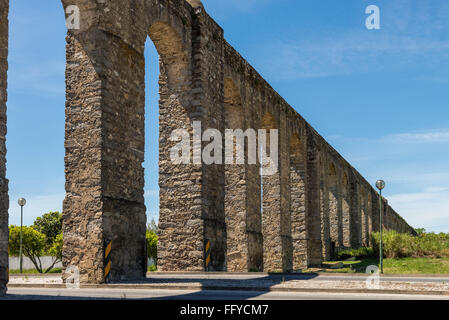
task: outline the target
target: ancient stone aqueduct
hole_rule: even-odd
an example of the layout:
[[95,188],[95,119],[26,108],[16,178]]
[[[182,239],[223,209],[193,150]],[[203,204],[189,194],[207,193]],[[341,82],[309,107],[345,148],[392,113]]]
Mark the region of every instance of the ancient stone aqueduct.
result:
[[[81,10],[80,30],[69,30],[67,37],[65,158],[66,196],[63,206],[64,266],[78,266],[83,283],[101,283],[105,281],[105,248],[112,240],[111,265],[108,281],[142,278],[146,270],[145,234],[146,210],[144,203],[144,144],[145,88],[144,45],[148,35],[154,43],[160,56],[160,236],[158,266],[161,271],[295,271],[330,258],[334,248],[369,245],[369,233],[379,229],[379,195],[363,177],[324,140],[224,39],[223,31],[206,12],[198,0],[62,0],[64,7],[75,4]],[[279,170],[277,174],[260,178],[259,165],[176,165],[169,160],[170,135],[173,130],[183,128],[191,130],[193,121],[201,121],[203,127],[223,130],[236,128],[279,129]],[[6,177],[6,103],[9,0],[0,0],[0,287],[3,292],[8,278],[8,181]],[[405,232],[414,231],[384,200],[384,228]],[[210,265],[206,267],[205,248],[210,241]]]

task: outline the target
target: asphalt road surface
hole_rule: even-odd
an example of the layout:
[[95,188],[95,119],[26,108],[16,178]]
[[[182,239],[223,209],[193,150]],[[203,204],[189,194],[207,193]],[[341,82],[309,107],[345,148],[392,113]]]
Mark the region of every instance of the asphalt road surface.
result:
[[241,291],[200,291],[178,290],[118,289],[79,289],[75,290],[65,289],[31,288],[10,288],[6,297],[7,300],[79,300],[90,299],[111,300],[138,299],[161,300],[449,300],[449,296],[407,295],[379,294],[330,293],[286,292],[263,292]]
[[[147,273],[147,279],[172,280],[270,280],[274,281],[279,280],[285,281],[294,280],[323,281],[360,281],[365,282],[368,276],[369,275],[361,275],[357,274],[353,275],[344,275],[302,274],[287,274],[283,275],[269,274],[265,275],[255,274],[234,274],[230,273],[218,274],[196,273],[174,274],[167,274]],[[380,281],[409,282],[420,282],[443,283],[449,283],[449,276],[404,276],[380,275]]]

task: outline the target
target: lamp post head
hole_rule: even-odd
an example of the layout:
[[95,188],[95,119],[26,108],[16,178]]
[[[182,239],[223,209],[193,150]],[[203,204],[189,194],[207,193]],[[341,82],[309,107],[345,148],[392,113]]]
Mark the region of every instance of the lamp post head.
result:
[[386,186],[385,181],[381,180],[379,180],[376,182],[376,186],[379,190],[383,190],[385,187]]
[[21,197],[18,201],[19,206],[21,206],[22,207],[26,205],[26,199],[22,198]]

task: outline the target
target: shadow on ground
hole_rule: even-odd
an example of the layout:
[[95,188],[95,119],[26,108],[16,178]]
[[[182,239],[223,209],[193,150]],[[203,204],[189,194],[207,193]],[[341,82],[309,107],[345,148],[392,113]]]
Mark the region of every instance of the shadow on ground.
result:
[[[303,273],[299,274],[270,274],[263,276],[258,276],[254,274],[242,275],[233,275],[236,277],[248,277],[243,279],[232,279],[220,276],[216,274],[209,276],[205,274],[195,276],[187,274],[182,276],[169,276],[154,274],[149,274],[146,279],[136,282],[126,281],[119,284],[135,284],[140,285],[145,284],[162,285],[156,289],[160,291],[164,284],[180,285],[176,290],[185,291],[191,291],[188,287],[182,289],[185,285],[190,283],[196,286],[200,285],[201,290],[195,292],[178,295],[167,295],[166,297],[144,298],[129,298],[125,296],[119,298],[115,297],[111,298],[105,297],[85,297],[69,296],[62,288],[60,295],[56,296],[44,293],[41,295],[23,295],[9,294],[3,299],[10,300],[202,300],[215,299],[218,295],[221,300],[243,300],[255,298],[270,291],[270,288],[276,285],[295,280],[312,280],[319,275],[315,273]],[[146,288],[139,288],[138,285],[135,289],[140,291],[153,290]],[[233,274],[225,274],[230,278]],[[107,288],[102,288],[102,290],[107,290]],[[213,292],[212,296],[209,292]]]

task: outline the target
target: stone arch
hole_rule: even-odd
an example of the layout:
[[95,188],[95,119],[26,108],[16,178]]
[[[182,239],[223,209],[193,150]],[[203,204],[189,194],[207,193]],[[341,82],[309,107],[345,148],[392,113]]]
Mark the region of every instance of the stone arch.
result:
[[[203,120],[202,106],[192,104],[196,97],[192,87],[193,52],[192,24],[195,14],[189,4],[181,2],[175,6],[154,1],[130,2],[110,1],[89,6],[85,1],[77,0],[69,3],[79,5],[83,22],[80,30],[69,30],[67,38],[66,171],[66,198],[64,202],[64,266],[76,265],[80,270],[81,282],[101,283],[107,281],[142,278],[146,272],[144,177],[142,164],[144,159],[145,75],[144,44],[149,35],[160,55],[160,200],[159,270],[205,271],[205,244],[210,241],[212,245],[210,270],[224,270],[223,234],[224,218],[217,214],[220,210],[219,192],[204,192],[204,189],[212,189],[209,182],[201,180],[206,171],[201,164],[193,165],[189,164],[175,165],[169,159],[169,150],[175,143],[169,139],[174,129],[185,129],[192,135],[192,120]],[[109,260],[105,259],[106,246],[112,244]],[[216,205],[202,206],[203,202]]]
[[306,145],[302,139],[297,134],[293,134],[290,138],[290,210],[291,218],[292,238],[293,270],[299,270],[305,268],[309,265],[308,253],[307,214],[307,158]]
[[[153,43],[159,55],[159,66],[160,70],[159,83],[159,183],[160,192],[159,197],[160,208],[159,213],[158,269],[162,271],[189,270],[202,270],[203,266],[199,265],[192,266],[188,257],[194,254],[200,262],[203,254],[203,242],[199,239],[194,240],[191,236],[192,230],[199,226],[190,226],[186,228],[184,221],[188,221],[192,213],[189,209],[195,206],[195,202],[202,198],[199,190],[192,191],[191,181],[197,179],[200,174],[198,168],[189,164],[177,164],[170,160],[170,151],[177,142],[171,141],[171,135],[175,130],[184,129],[192,133],[192,122],[196,120],[188,99],[191,88],[189,83],[190,73],[188,53],[181,36],[175,28],[165,21],[154,21],[148,29],[148,37]],[[184,197],[187,193],[191,194],[188,200]],[[174,225],[178,232],[172,232]],[[173,242],[178,245],[173,248]]]
[[149,37],[154,44],[159,54],[161,63],[161,72],[163,75],[162,81],[167,81],[168,86],[172,91],[185,89],[188,76],[188,55],[180,34],[171,26],[167,22],[157,21],[152,24],[149,29],[148,34]]

